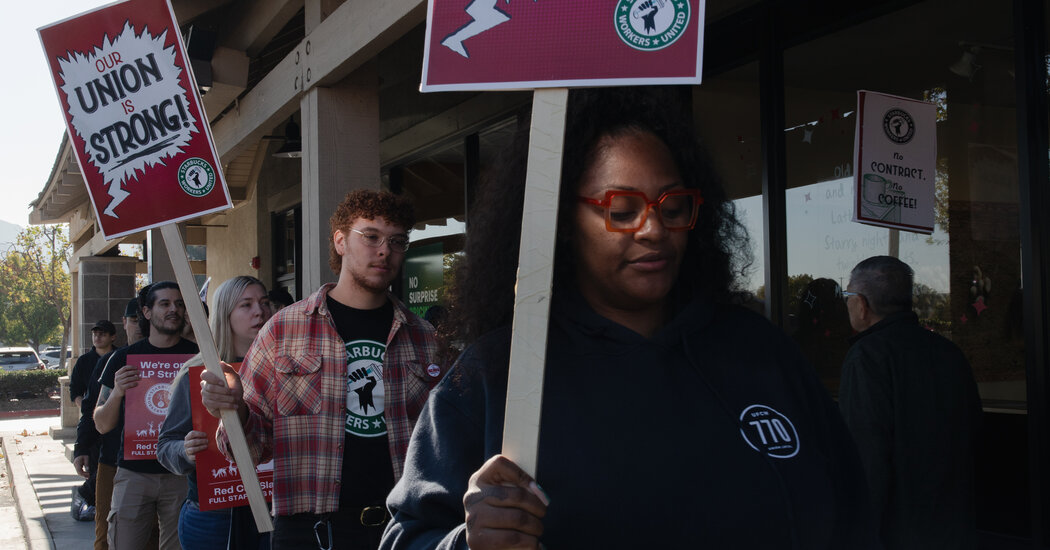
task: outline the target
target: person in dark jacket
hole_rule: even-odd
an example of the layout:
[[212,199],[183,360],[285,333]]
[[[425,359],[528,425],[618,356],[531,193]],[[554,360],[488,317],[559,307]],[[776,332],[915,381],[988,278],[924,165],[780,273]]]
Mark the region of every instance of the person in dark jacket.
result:
[[[116,329],[112,322],[105,320],[98,320],[91,330],[93,346],[90,350],[79,357],[71,372],[69,389],[71,400],[80,408],[87,394],[93,371],[101,356],[112,352]],[[93,521],[95,513],[95,492],[99,445],[90,444],[81,448],[75,448],[73,464],[78,474],[87,479],[83,484],[73,489],[71,505],[71,516],[78,521]]]
[[858,331],[844,361],[839,405],[860,451],[868,479],[874,511],[884,546],[893,549],[964,549],[976,547],[974,484],[974,454],[982,407],[971,368],[962,351],[949,340],[922,327],[912,309],[913,270],[905,263],[891,256],[876,256],[860,262],[853,270],[844,295],[853,328]]
[[676,88],[570,91],[561,191],[536,478],[501,453],[513,296],[524,183],[522,132],[511,155],[495,165],[508,170],[480,186],[463,259],[455,277],[448,322],[452,340],[470,344],[452,371],[431,395],[412,436],[404,474],[386,501],[394,518],[384,534],[381,549],[597,548],[871,548],[875,543],[860,460],[836,407],[793,342],[763,318],[733,303],[733,280],[747,260],[733,253],[747,250],[747,238],[707,159],[698,148]]
[[79,408],[88,390],[88,386],[91,380],[91,375],[100,358],[114,349],[114,343],[116,336],[116,329],[113,323],[107,320],[98,320],[91,329],[92,347],[89,351],[79,357],[70,375],[70,398]]

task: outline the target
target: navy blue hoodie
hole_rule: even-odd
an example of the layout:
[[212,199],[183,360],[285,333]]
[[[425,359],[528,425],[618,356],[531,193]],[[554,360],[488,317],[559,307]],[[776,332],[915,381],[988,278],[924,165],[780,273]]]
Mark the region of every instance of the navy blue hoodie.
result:
[[[554,302],[549,338],[536,480],[551,499],[541,539],[547,548],[875,548],[863,474],[857,453],[836,407],[795,345],[762,317],[741,308],[693,302],[649,340],[598,315],[577,296]],[[451,374],[433,391],[412,437],[404,474],[387,500],[393,517],[380,547],[396,549],[466,549],[463,500],[469,476],[501,448],[510,332],[505,330],[488,335],[466,351]]]

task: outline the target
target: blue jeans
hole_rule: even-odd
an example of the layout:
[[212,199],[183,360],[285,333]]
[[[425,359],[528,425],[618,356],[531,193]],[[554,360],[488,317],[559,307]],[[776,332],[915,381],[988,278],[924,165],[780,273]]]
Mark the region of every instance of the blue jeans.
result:
[[184,503],[180,513],[178,527],[179,540],[183,549],[206,550],[227,550],[230,526],[230,513],[229,509],[214,511],[200,511],[198,503],[187,499]]

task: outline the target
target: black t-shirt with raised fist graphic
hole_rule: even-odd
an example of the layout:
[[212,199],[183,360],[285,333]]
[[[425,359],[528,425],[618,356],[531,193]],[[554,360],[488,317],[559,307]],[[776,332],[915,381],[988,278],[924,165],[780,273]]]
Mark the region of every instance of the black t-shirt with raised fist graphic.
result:
[[344,454],[341,478],[340,509],[355,509],[382,504],[394,483],[384,411],[383,361],[385,354],[387,337],[393,320],[393,305],[389,300],[380,308],[369,310],[352,308],[327,297],[327,305],[347,352],[347,388]]

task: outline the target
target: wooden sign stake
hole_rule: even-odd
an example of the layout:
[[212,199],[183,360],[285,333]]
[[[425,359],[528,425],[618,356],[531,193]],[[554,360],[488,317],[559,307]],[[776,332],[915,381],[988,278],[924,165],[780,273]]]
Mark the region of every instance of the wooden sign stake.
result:
[[[202,301],[198,299],[196,287],[187,257],[184,242],[176,224],[164,224],[160,228],[176,277],[176,281],[183,293],[185,304],[206,369],[219,377],[225,382],[225,376],[219,363],[219,357],[203,306]],[[222,418],[246,494],[259,532],[269,532],[273,530],[272,522],[248,447],[241,423],[236,410],[222,410]]]
[[568,92],[565,88],[539,89],[534,92],[517,280],[516,284],[509,372],[502,452],[532,476],[536,477],[544,371],[553,271],[560,181]]

